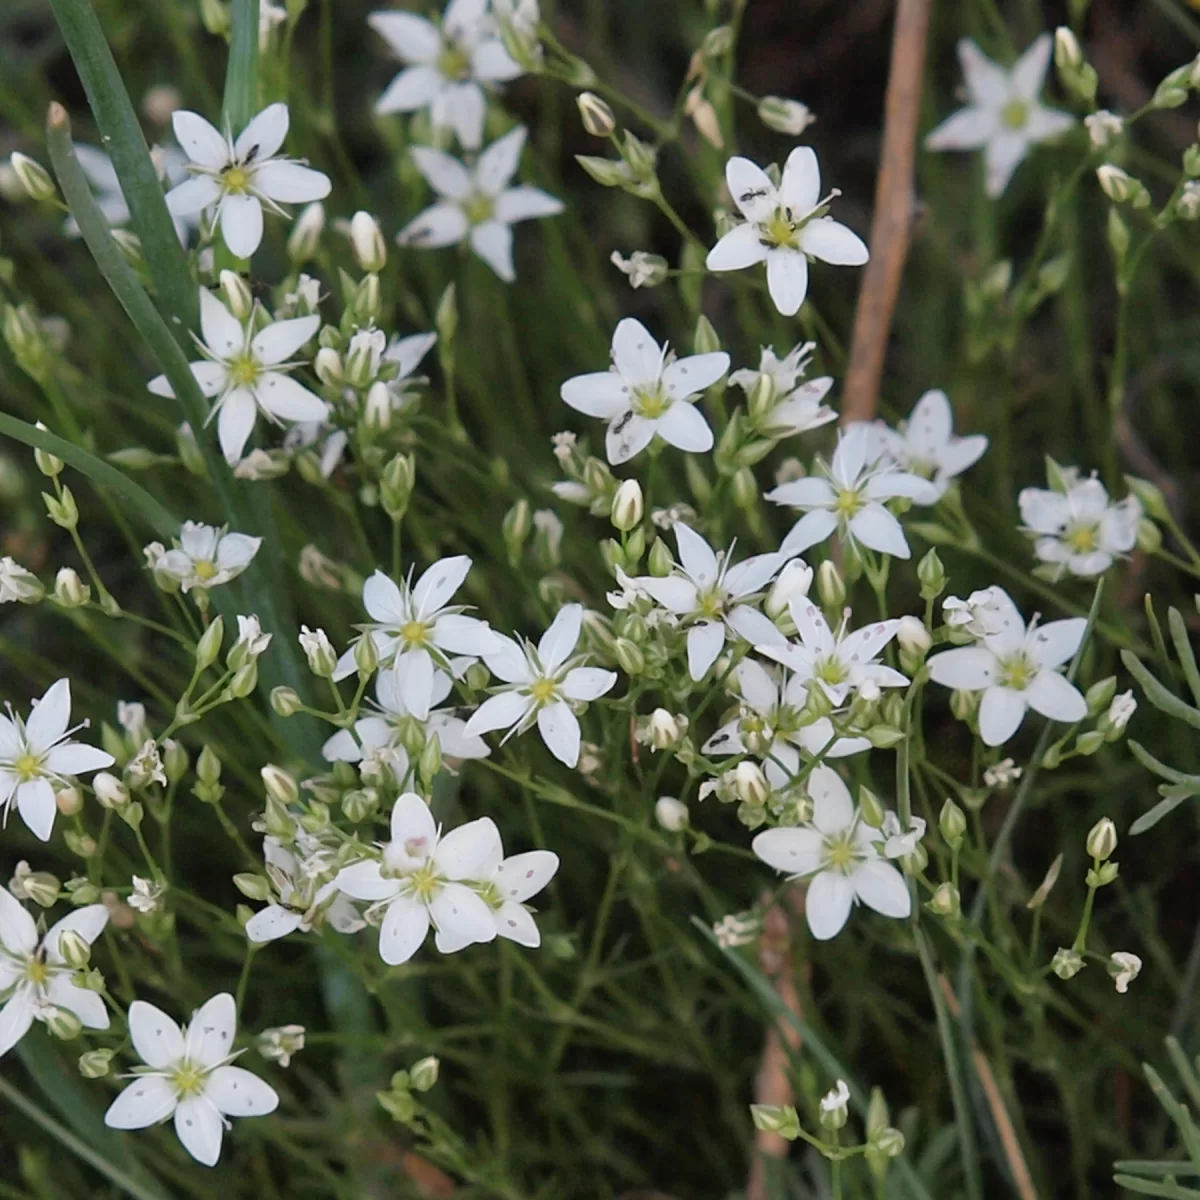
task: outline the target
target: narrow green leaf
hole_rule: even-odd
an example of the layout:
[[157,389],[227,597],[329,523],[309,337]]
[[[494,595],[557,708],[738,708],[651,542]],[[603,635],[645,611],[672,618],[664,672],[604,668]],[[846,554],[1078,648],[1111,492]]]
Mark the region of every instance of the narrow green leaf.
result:
[[1169,796],[1158,803],[1150,810],[1137,819],[1129,828],[1129,835],[1135,836],[1145,832],[1152,828],[1188,799],[1190,795],[1176,795]]
[[97,486],[110,488],[127,502],[157,534],[169,538],[177,532],[180,522],[148,492],[116,468],[61,437],[0,412],[0,433],[38,449],[52,453],[77,470]]
[[1114,1171],[1135,1175],[1156,1176],[1172,1175],[1185,1176],[1200,1175],[1200,1168],[1181,1160],[1123,1160],[1113,1163]]
[[184,344],[189,331],[198,328],[198,294],[164,198],[164,194],[139,123],[90,0],[51,0],[52,8],[87,95],[89,105],[99,126],[103,148],[111,157],[160,302],[174,322],[174,338]]
[[1133,653],[1127,650],[1121,650],[1121,661],[1141,686],[1151,704],[1170,716],[1183,721],[1194,728],[1200,729],[1200,710],[1187,704],[1172,693],[1150,672]]
[[1144,610],[1146,614],[1151,637],[1156,653],[1165,667],[1169,667],[1170,661],[1160,624],[1154,608],[1152,597],[1148,592],[1144,598]]
[[1181,613],[1173,605],[1168,611],[1168,622],[1171,638],[1195,703],[1200,706],[1200,674],[1190,643],[1188,632]]
[[1167,1198],[1167,1200],[1200,1200],[1200,1191],[1182,1186],[1169,1181],[1159,1183],[1129,1175],[1114,1175],[1114,1183],[1126,1190],[1145,1195]]
[[258,111],[258,68],[259,0],[233,0],[232,15],[232,35],[225,84],[223,104],[223,118],[226,128],[237,135]]
[[1193,786],[1200,790],[1200,775],[1188,774],[1171,767],[1155,757],[1137,741],[1130,739],[1128,744],[1135,758],[1151,771],[1172,783]]

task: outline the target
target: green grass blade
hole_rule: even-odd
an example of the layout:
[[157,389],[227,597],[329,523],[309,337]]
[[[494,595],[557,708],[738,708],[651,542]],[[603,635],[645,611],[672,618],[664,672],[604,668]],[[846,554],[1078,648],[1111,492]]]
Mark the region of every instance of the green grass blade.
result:
[[1200,675],[1194,654],[1191,648],[1189,635],[1182,616],[1178,609],[1172,606],[1168,610],[1168,623],[1170,635],[1186,680],[1196,704],[1200,704]]
[[163,192],[139,123],[90,0],[51,0],[52,8],[98,124],[104,148],[110,155],[161,304],[177,323],[174,336],[182,343],[189,331],[198,327],[198,294],[165,201]]
[[259,0],[233,0],[232,17],[232,34],[223,101],[223,120],[226,126],[236,134],[241,131],[258,110],[258,66]]
[[1152,674],[1133,653],[1127,650],[1121,650],[1122,662],[1142,688],[1148,701],[1167,715],[1183,721],[1194,728],[1200,728],[1200,710],[1187,704],[1172,693]]

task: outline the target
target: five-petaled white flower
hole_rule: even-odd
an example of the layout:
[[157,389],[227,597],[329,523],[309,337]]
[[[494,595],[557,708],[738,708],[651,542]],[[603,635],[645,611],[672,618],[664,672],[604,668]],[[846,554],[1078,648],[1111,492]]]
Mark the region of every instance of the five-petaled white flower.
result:
[[791,316],[799,310],[807,294],[809,258],[837,265],[860,266],[869,260],[867,245],[852,230],[826,215],[836,191],[820,199],[820,174],[816,154],[810,147],[795,147],[786,162],[778,189],[764,170],[746,158],[732,157],[726,165],[726,181],[733,199],[746,221],[727,232],[709,252],[706,264],[709,270],[720,272],[743,269],[766,261],[769,294],[781,314]]
[[1082,720],[1088,712],[1085,698],[1059,670],[1078,650],[1088,625],[1084,618],[1071,618],[1038,625],[1035,619],[1028,629],[1012,601],[1000,588],[992,589],[990,623],[976,645],[957,647],[932,656],[927,662],[931,679],[951,689],[983,692],[979,710],[979,733],[985,744],[999,747],[1016,733],[1029,707],[1051,720],[1070,723]]
[[958,437],[953,434],[953,414],[947,395],[941,389],[924,392],[907,419],[894,430],[881,422],[876,423],[875,430],[881,441],[884,455],[904,471],[928,479],[933,483],[939,498],[945,494],[952,480],[977,462],[987,449],[988,439],[982,435]]
[[440,25],[410,12],[386,11],[370,14],[368,22],[401,61],[410,64],[395,77],[376,103],[377,114],[428,110],[434,130],[451,129],[464,148],[475,151],[481,145],[487,106],[485,88],[518,78],[524,71],[506,52],[495,21],[488,11],[488,0],[450,0]]
[[911,914],[911,896],[903,875],[879,852],[879,832],[862,821],[845,783],[832,768],[817,766],[808,778],[808,789],[814,805],[812,821],[805,826],[770,829],[755,837],[751,849],[762,861],[793,878],[805,878],[809,880],[805,908],[810,931],[817,940],[830,940],[843,928],[855,903],[860,901],[886,917],[905,918]]
[[752,605],[750,599],[766,587],[793,554],[771,553],[753,556],[736,565],[731,565],[731,550],[716,553],[701,535],[682,523],[674,525],[679,561],[668,577],[642,576],[629,580],[630,587],[645,594],[674,615],[691,622],[687,635],[688,672],[695,682],[703,678],[720,654],[730,632],[753,645],[775,642],[785,645],[785,637],[769,618]]
[[[238,463],[260,410],[273,423],[322,421],[329,413],[324,401],[286,374],[301,364],[286,361],[316,334],[322,322],[318,314],[274,322],[257,331],[253,319],[244,326],[212,292],[200,289],[200,309],[203,340],[198,345],[205,359],[189,365],[202,393],[215,401],[210,417],[217,414],[219,442],[226,459],[231,465]],[[164,374],[150,381],[148,388],[155,395],[174,397],[174,390]]]
[[325,198],[332,188],[327,176],[297,161],[277,156],[289,129],[288,105],[276,102],[257,114],[234,141],[230,132],[223,134],[200,115],[182,109],[171,116],[176,137],[189,159],[186,168],[192,177],[172,188],[166,197],[168,210],[176,217],[188,217],[215,205],[214,223],[218,223],[229,250],[239,258],[249,258],[262,241],[264,205],[277,214],[286,215],[280,203],[307,203]]
[[129,1008],[128,1023],[132,1046],[146,1065],[134,1069],[132,1082],[117,1096],[105,1114],[105,1122],[110,1128],[129,1130],[144,1128],[174,1118],[174,1128],[183,1146],[195,1160],[209,1167],[217,1162],[228,1117],[264,1116],[276,1110],[279,1098],[273,1088],[248,1070],[230,1064],[242,1052],[233,1050],[237,1019],[234,997],[226,992],[207,1000],[183,1029],[167,1014],[147,1002],[135,1000]]
[[471,249],[503,280],[510,283],[516,278],[512,258],[513,235],[511,225],[524,220],[556,215],[564,210],[561,201],[538,188],[526,185],[509,186],[518,166],[526,138],[526,129],[521,125],[487,147],[470,168],[451,156],[429,147],[415,146],[411,152],[416,166],[440,198],[432,206],[419,214],[397,236],[397,244],[429,249],[469,242]]
[[25,825],[42,841],[49,840],[56,812],[55,785],[68,777],[109,767],[115,760],[107,752],[66,738],[87,722],[69,729],[71,702],[69,681],[64,678],[53,684],[35,705],[26,722],[8,706],[8,716],[0,716],[0,803],[5,821],[14,802]]
[[1022,520],[1027,531],[1034,536],[1034,553],[1040,561],[1053,565],[1056,579],[1067,573],[1082,577],[1094,577],[1108,569],[1116,557],[1128,554],[1134,548],[1142,515],[1141,505],[1134,494],[1114,504],[1102,483],[1095,477],[1079,480],[1075,474],[1066,472],[1067,492],[1030,488],[1022,489],[1018,498]]
[[[377,569],[363,586],[363,604],[374,623],[359,626],[375,643],[381,666],[387,667],[400,655],[435,652],[444,663],[448,654],[479,657],[497,645],[500,637],[483,620],[465,615],[465,606],[452,606],[447,603],[463,583],[472,564],[468,556],[456,556],[435,561],[413,585],[411,570],[408,578],[399,584]],[[354,646],[338,660],[333,679],[342,680],[355,672]],[[410,697],[409,710],[419,701]]]
[[626,318],[619,321],[612,338],[610,370],[576,376],[563,383],[560,394],[564,402],[581,413],[608,421],[605,452],[611,465],[624,464],[649,445],[656,435],[675,447],[688,452],[705,452],[713,447],[713,433],[693,398],[714,384],[728,371],[730,359],[726,352],[714,352],[676,358],[666,346],[661,347],[638,320]]
[[497,634],[500,646],[482,655],[487,666],[507,686],[487,698],[466,723],[465,734],[476,735],[499,729],[509,729],[504,739],[528,730],[536,723],[545,744],[560,761],[572,769],[579,762],[581,729],[570,704],[595,701],[615,685],[618,676],[611,671],[579,665],[587,656],[574,654],[581,630],[583,610],[577,603],[563,606],[536,646]]
[[466,882],[475,878],[500,846],[500,834],[491,818],[476,819],[442,836],[426,801],[410,791],[399,796],[391,814],[391,840],[382,847],[381,859],[366,859],[341,869],[335,882],[339,890],[353,898],[371,903],[367,915],[382,915],[379,942],[380,955],[386,964],[397,965],[408,961],[424,942],[431,924],[436,930],[435,944],[441,953],[452,953],[472,943],[493,941],[498,933],[490,905]]
[[333,878],[332,855],[314,854],[315,861],[302,861],[276,837],[264,837],[263,850],[265,869],[277,896],[276,900],[250,918],[244,927],[248,941],[258,944],[281,938],[297,930],[307,932],[320,922],[326,921],[340,933],[352,933],[364,927],[365,923],[346,895],[338,891]]
[[899,520],[884,506],[887,500],[903,496],[919,504],[933,504],[939,498],[934,484],[873,455],[878,448],[876,432],[870,425],[856,424],[843,431],[825,477],[814,475],[780,485],[765,495],[775,503],[806,510],[784,540],[783,550],[799,554],[831,535],[834,531],[873,550],[906,560],[912,555]]
[[730,374],[729,383],[742,388],[749,399],[754,399],[756,390],[763,380],[769,380],[771,385],[769,399],[760,412],[752,402],[749,414],[752,426],[766,436],[779,439],[798,435],[836,420],[836,412],[822,402],[834,383],[832,377],[826,376],[799,383],[810,364],[815,342],[799,343],[782,359],[778,358],[771,347],[762,347],[758,370],[743,368]]
[[108,911],[101,903],[77,909],[52,926],[39,942],[35,920],[7,890],[0,888],[0,996],[6,997],[0,1016],[0,1056],[6,1053],[28,1032],[34,1020],[48,1021],[58,1009],[70,1012],[86,1028],[108,1030],[109,1016],[102,996],[75,984],[76,970],[66,962],[59,946],[63,933],[72,932],[91,945],[103,930],[108,920]]
[[551,851],[535,850],[504,858],[501,843],[497,840],[474,881],[491,912],[497,934],[526,947],[535,948],[541,945],[541,934],[525,902],[544,889],[556,873],[559,865],[559,857]]
[[987,174],[986,191],[992,199],[1000,196],[1031,145],[1059,136],[1074,124],[1074,118],[1067,113],[1044,107],[1039,100],[1054,43],[1049,33],[1040,35],[1009,71],[988,59],[969,38],[958,42],[958,53],[969,98],[968,106],[949,117],[926,137],[925,147],[932,150],[966,150],[984,147]]
[[238,533],[228,533],[225,527],[218,527],[187,521],[182,526],[174,548],[166,551],[160,543],[151,543],[144,550],[149,568],[157,575],[162,575],[177,583],[185,593],[193,588],[208,589],[228,582],[244,572],[258,551],[263,539]]

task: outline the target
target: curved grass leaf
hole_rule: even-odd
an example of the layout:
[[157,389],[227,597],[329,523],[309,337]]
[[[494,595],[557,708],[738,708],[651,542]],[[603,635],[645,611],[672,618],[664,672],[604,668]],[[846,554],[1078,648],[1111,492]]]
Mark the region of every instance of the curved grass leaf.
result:
[[1121,650],[1121,659],[1126,668],[1134,677],[1141,686],[1149,702],[1167,715],[1183,721],[1194,728],[1200,729],[1200,710],[1187,704],[1172,693],[1153,675],[1133,653],[1127,650]]
[[236,133],[241,131],[258,110],[259,0],[233,0],[232,17],[232,34],[223,101],[223,120],[227,128]]

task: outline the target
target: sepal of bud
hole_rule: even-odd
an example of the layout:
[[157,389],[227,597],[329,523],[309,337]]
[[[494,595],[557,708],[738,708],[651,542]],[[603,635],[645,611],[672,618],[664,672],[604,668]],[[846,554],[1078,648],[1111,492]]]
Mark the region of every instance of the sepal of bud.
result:
[[1056,976],[1063,980],[1069,980],[1079,973],[1085,965],[1083,957],[1079,952],[1072,948],[1060,948],[1056,952],[1051,963],[1051,969]]

